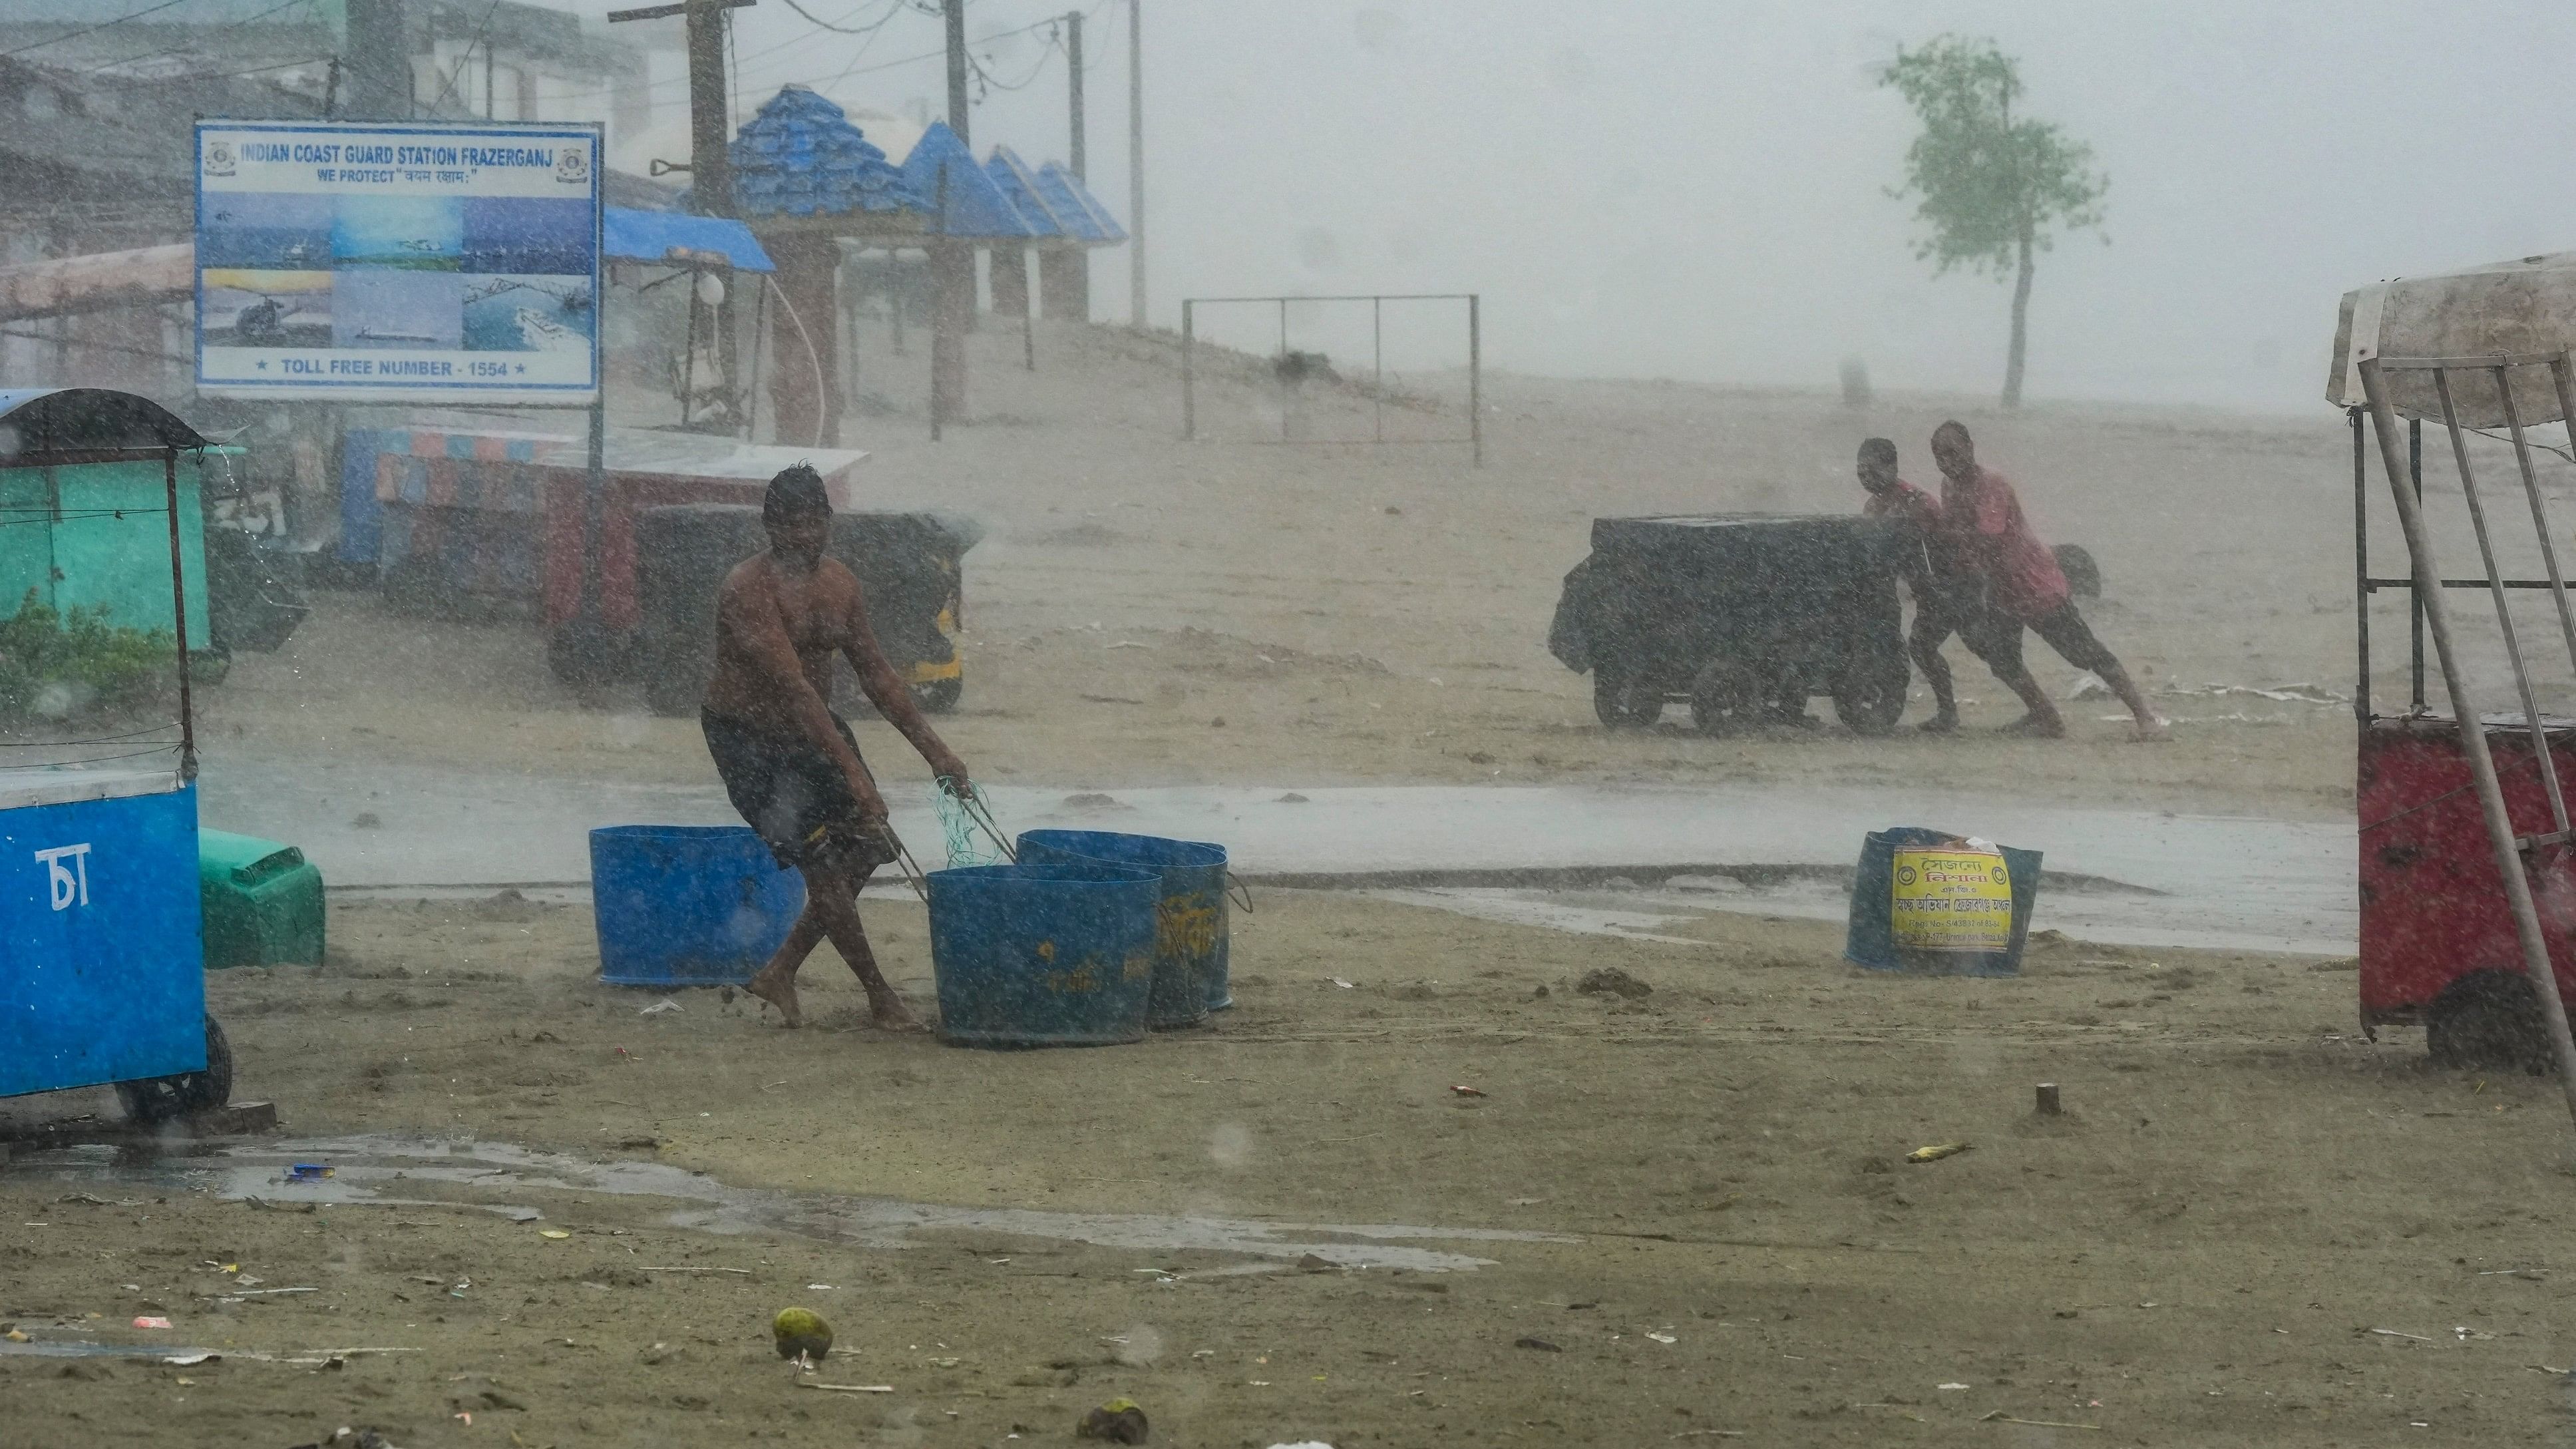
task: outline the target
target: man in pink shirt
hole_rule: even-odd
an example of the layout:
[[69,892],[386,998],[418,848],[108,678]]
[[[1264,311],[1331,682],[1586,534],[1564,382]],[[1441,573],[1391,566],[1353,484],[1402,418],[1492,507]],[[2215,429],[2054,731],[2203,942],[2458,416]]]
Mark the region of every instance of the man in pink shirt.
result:
[[1931,448],[1943,476],[1942,529],[1960,569],[1983,584],[1984,605],[1960,631],[1966,643],[2024,703],[2028,714],[2006,730],[2056,739],[2065,733],[2064,719],[2024,665],[2021,632],[2028,627],[2076,668],[2098,674],[2131,711],[2141,739],[2161,739],[2167,731],[2118,659],[2098,641],[2073,604],[2071,590],[2050,549],[2032,531],[2009,480],[1976,462],[1972,441],[1964,425],[1949,420],[1934,433]]
[[1914,599],[1915,609],[1907,650],[1935,696],[1936,713],[1917,727],[1927,733],[1955,731],[1958,721],[1952,674],[1939,649],[1958,627],[1953,605],[1957,588],[1944,559],[1941,501],[1899,477],[1897,445],[1885,438],[1868,438],[1860,445],[1856,475],[1869,496],[1863,507],[1864,516],[1893,518],[1902,531],[1897,543],[1897,568]]

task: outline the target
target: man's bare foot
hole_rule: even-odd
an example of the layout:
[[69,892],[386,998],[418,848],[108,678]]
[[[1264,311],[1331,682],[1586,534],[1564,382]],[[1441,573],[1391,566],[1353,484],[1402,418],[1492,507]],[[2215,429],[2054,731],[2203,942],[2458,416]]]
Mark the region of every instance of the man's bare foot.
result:
[[1955,712],[1944,712],[1920,722],[1916,727],[1918,731],[1928,734],[1945,734],[1957,732],[1959,726],[1959,719]]
[[765,968],[744,984],[745,991],[779,1009],[788,1028],[802,1027],[802,1015],[792,973],[780,972],[773,968]]
[[2004,735],[2052,739],[2063,738],[2066,732],[2062,718],[2026,715],[2019,720],[2001,727],[1997,732]]
[[871,1010],[876,1029],[896,1032],[926,1032],[928,1028],[897,995],[890,991],[881,995],[871,994]]
[[2171,739],[2170,729],[2167,722],[2160,718],[2150,716],[2138,721],[2136,729],[2136,738],[2143,742],[2165,742]]

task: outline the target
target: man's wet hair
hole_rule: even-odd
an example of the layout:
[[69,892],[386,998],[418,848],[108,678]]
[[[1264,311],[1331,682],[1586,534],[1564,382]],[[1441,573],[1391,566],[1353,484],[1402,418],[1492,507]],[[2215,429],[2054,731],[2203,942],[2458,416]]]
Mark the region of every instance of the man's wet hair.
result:
[[1933,433],[1933,439],[1936,443],[1946,436],[1953,437],[1959,442],[1973,446],[1968,430],[1963,423],[1956,420],[1949,420],[1941,424]]
[[1859,449],[1860,461],[1883,464],[1892,467],[1898,463],[1898,451],[1894,441],[1881,437],[1874,437],[1864,440]]
[[779,471],[769,483],[764,496],[762,514],[764,523],[772,524],[820,516],[828,517],[833,511],[823,479],[808,463],[800,462]]

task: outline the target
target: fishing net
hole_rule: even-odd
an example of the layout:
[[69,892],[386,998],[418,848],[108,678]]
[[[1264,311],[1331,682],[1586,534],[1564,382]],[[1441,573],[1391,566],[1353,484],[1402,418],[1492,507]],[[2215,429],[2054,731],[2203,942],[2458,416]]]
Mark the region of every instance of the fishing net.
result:
[[943,838],[948,869],[999,864],[1011,858],[999,832],[979,800],[957,794],[945,779],[934,783],[932,793],[934,807]]

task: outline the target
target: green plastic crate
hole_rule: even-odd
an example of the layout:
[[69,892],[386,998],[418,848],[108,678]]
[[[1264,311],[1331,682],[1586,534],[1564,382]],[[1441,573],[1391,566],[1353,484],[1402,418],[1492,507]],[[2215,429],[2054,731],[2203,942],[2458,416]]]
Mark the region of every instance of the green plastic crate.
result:
[[200,884],[205,966],[211,970],[246,965],[321,964],[325,946],[325,894],[322,874],[295,846],[221,831],[200,830]]

